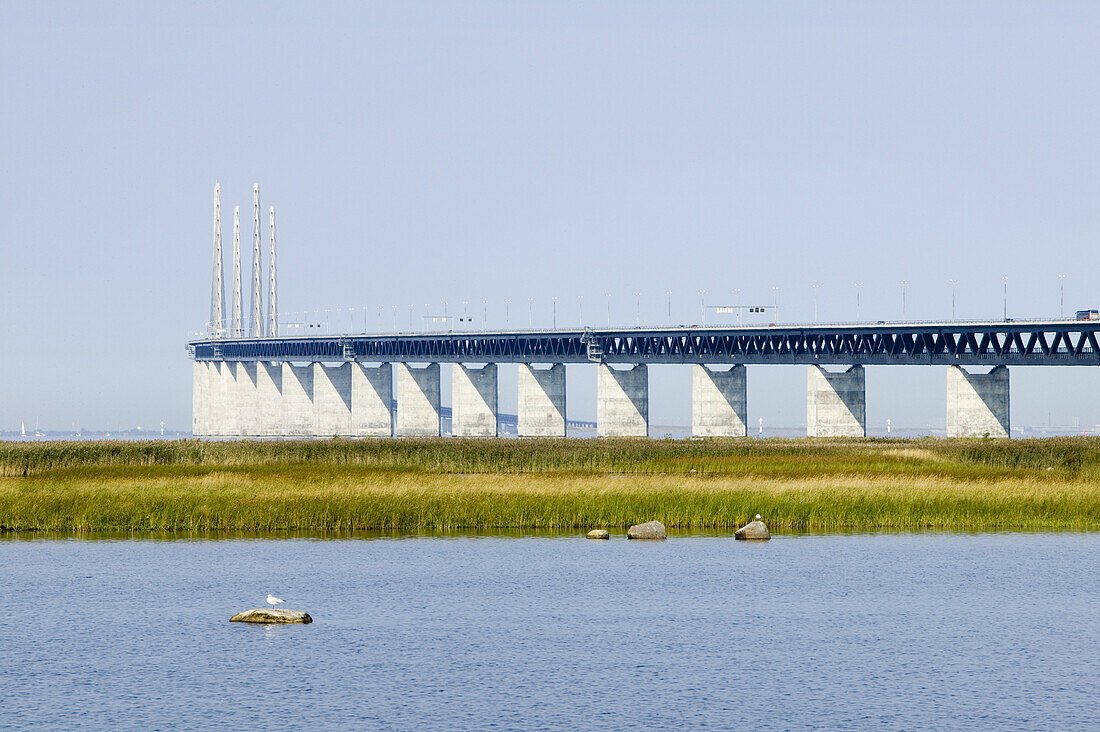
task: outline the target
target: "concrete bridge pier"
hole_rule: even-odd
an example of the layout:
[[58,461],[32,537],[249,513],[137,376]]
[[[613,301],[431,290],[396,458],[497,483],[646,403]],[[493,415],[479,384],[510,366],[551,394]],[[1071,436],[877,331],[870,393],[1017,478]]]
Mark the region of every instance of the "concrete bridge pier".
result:
[[498,433],[498,369],[496,363],[489,363],[477,369],[456,363],[452,365],[452,421],[451,434],[456,437],[496,437]]
[[866,409],[865,376],[863,366],[855,365],[843,372],[835,373],[825,371],[822,367],[814,365],[807,369],[807,437],[866,437]]
[[1010,392],[1008,367],[1002,365],[995,367],[987,374],[972,374],[957,366],[950,366],[947,370],[947,413],[946,424],[948,437],[993,437],[1010,438]]
[[393,369],[390,364],[384,363],[376,367],[365,367],[357,363],[351,365],[351,434],[355,436],[369,437],[389,437],[393,435],[393,414],[392,410],[393,390]]
[[279,362],[256,362],[255,383],[256,398],[255,403],[256,413],[256,436],[279,436],[284,434],[283,426],[282,383],[283,364]]
[[253,362],[234,362],[235,396],[237,412],[238,436],[254,436],[259,434],[259,418],[257,380],[257,364]]
[[288,362],[283,362],[281,378],[282,384],[282,414],[283,434],[292,437],[314,437],[314,425],[315,411],[313,403],[314,385],[314,371],[312,363],[300,366],[296,366]]
[[638,364],[627,370],[617,370],[605,363],[600,363],[598,367],[597,392],[597,437],[648,436],[648,368],[646,364]]
[[236,436],[240,434],[239,413],[237,403],[236,372],[236,362],[222,361],[217,364],[218,379],[218,392],[220,396],[214,430],[210,434],[224,436]]
[[746,370],[745,365],[735,365],[727,371],[713,370],[703,364],[693,366],[692,387],[692,435],[699,437],[744,437],[747,433],[747,403]]
[[441,436],[440,410],[440,364],[434,363],[422,368],[412,368],[406,363],[396,363],[394,369],[394,388],[396,393],[397,407],[395,435],[405,437]]
[[530,364],[518,364],[518,387],[517,434],[522,437],[566,437],[566,399],[565,364],[554,364],[548,369],[536,369]]
[[313,403],[314,409],[313,432],[316,437],[351,436],[352,364],[344,363],[337,366],[327,366],[316,361],[313,365]]
[[208,413],[209,407],[208,380],[209,366],[208,362],[194,360],[192,371],[192,434],[197,435],[204,435],[209,433],[209,417]]

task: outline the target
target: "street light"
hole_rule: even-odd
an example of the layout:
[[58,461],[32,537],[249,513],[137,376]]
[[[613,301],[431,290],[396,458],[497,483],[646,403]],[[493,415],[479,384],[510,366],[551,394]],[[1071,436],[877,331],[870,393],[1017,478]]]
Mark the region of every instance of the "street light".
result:
[[578,295],[578,324],[583,326],[583,295]]
[[665,292],[667,299],[667,324],[671,327],[671,299],[672,291],[667,291]]
[[505,298],[504,302],[506,307],[506,327],[510,324],[510,299]]
[[393,328],[393,333],[397,333],[398,327],[397,329],[398,306],[392,304]]
[[533,298],[529,297],[527,299],[529,306],[529,328],[533,328]]
[[1007,322],[1007,292],[1008,276],[1004,275],[1002,278],[1003,284],[1003,319]]
[[818,320],[818,294],[819,284],[812,284],[813,302],[813,321],[815,324]]
[[482,327],[487,329],[487,307],[488,301],[483,299],[483,325]]
[[774,313],[773,317],[774,317],[777,324],[779,321],[779,308],[780,288],[776,286],[772,286],[773,294],[773,309]]
[[641,295],[640,291],[635,293],[636,299],[636,326],[640,327],[640,299]]
[[705,297],[706,289],[699,289],[700,296],[701,312],[701,322],[702,326],[706,327],[705,312]]
[[553,307],[553,320],[552,318],[553,327],[556,331],[556,316],[557,304],[558,298],[555,296],[550,299],[552,299]]
[[859,322],[861,321],[861,288],[864,283],[858,282],[854,284],[856,291],[856,321]]
[[906,304],[907,294],[906,290],[908,282],[906,281],[901,281],[902,291],[902,321],[906,320],[907,316],[906,311]]
[[1060,318],[1064,318],[1064,282],[1066,275],[1064,274],[1059,274],[1060,294]]
[[611,293],[605,293],[607,312],[607,324],[609,328],[611,324]]
[[738,320],[738,325],[742,324],[743,309],[741,305],[740,296],[741,288],[734,288],[734,304],[737,308]]
[[953,322],[956,318],[956,299],[957,283],[957,279],[950,279],[949,282],[952,288],[951,309],[951,316]]

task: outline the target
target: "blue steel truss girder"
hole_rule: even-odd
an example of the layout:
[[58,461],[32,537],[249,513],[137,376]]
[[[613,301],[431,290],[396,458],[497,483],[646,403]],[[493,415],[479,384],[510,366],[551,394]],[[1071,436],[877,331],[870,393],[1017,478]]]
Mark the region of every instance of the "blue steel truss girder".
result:
[[1100,365],[1099,321],[1010,322],[971,324],[956,323],[748,328],[630,329],[399,334],[196,340],[187,345],[197,360],[309,362],[313,361],[515,363],[589,363],[591,345],[605,363],[706,364],[962,365]]

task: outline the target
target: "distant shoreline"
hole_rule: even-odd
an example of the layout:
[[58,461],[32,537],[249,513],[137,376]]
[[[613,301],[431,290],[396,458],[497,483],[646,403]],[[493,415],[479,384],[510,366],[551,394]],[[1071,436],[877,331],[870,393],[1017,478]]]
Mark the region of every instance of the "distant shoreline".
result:
[[861,440],[705,440],[585,439],[485,440],[456,439],[205,442],[201,441],[0,442],[0,530],[44,532],[429,532],[499,530],[622,529],[633,523],[657,518],[674,530],[731,530],[760,512],[775,532],[1100,530],[1100,438],[1067,437],[1036,440],[865,439]]

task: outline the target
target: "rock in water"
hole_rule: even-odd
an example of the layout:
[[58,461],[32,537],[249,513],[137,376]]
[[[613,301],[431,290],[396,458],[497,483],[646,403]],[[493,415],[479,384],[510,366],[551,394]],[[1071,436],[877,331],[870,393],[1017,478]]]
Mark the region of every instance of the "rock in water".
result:
[[627,539],[666,540],[666,530],[664,525],[658,521],[651,521],[646,523],[631,526],[628,530],[627,535]]
[[260,608],[246,611],[233,616],[229,622],[261,623],[265,624],[296,623],[308,624],[313,622],[311,616],[306,612],[277,608]]
[[601,529],[595,529],[587,533],[587,538],[590,539],[606,540],[610,538],[609,531]]
[[770,534],[766,526],[762,520],[755,520],[735,531],[735,538],[741,540],[766,540],[770,539]]

